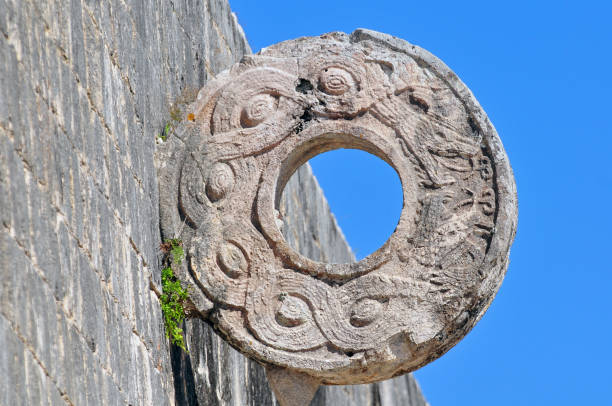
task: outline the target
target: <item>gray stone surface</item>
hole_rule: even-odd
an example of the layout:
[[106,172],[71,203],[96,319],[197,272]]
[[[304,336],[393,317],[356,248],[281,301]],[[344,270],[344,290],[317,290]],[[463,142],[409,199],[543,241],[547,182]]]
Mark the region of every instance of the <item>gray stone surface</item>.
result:
[[[248,361],[219,338],[208,325],[198,320],[186,324],[190,355],[169,348],[164,336],[159,301],[151,287],[160,285],[157,180],[153,160],[155,138],[169,118],[170,105],[250,51],[247,43],[226,1],[120,1],[100,2],[76,0],[61,2],[0,0],[0,349],[0,405],[41,404],[99,405],[228,404],[266,405],[274,403],[261,366]],[[322,387],[316,404],[384,404],[389,398],[382,386]],[[406,396],[420,396],[411,376],[395,379],[396,404],[406,404]]]

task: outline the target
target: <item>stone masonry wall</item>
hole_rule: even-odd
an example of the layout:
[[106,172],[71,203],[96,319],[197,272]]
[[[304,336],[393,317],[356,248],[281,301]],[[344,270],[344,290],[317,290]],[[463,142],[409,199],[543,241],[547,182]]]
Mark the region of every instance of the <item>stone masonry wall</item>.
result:
[[170,356],[164,333],[159,302],[149,285],[160,281],[157,179],[152,160],[156,135],[168,120],[169,105],[186,89],[198,89],[207,78],[230,65],[250,49],[226,1],[86,1],[76,0],[48,1],[0,0],[0,349],[0,405],[73,404],[107,404],[160,405],[174,402]]
[[[113,1],[74,0],[54,1],[0,0],[0,378],[0,405],[83,404],[156,405],[170,404],[233,405],[263,405],[275,403],[261,366],[247,360],[217,337],[205,321],[193,320],[185,324],[189,354],[167,346],[156,289],[160,291],[160,241],[157,180],[153,159],[155,139],[168,120],[171,103],[190,94],[250,50],[239,25],[225,0]],[[331,261],[336,254],[347,260],[353,258],[331,216],[317,183],[305,168],[294,185],[287,185],[294,202],[288,205],[286,234],[311,252],[327,247],[318,254]],[[422,405],[422,397],[411,375],[378,385],[320,389],[314,404],[395,404]]]

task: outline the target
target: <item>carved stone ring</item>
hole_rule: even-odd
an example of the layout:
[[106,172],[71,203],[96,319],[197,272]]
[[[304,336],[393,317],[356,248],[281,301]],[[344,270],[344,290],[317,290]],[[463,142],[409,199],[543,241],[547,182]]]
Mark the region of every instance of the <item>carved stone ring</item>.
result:
[[[516,230],[517,210],[515,183],[505,151],[492,124],[467,87],[440,60],[420,48],[392,36],[360,29],[350,35],[335,33],[283,42],[247,57],[205,85],[189,108],[196,120],[183,123],[164,147],[160,180],[162,226],[166,237],[180,232],[189,258],[179,278],[189,289],[195,311],[212,322],[218,331],[238,350],[268,366],[271,372],[284,369],[302,374],[316,384],[352,384],[374,382],[412,371],[441,356],[462,338],[482,316],[500,286],[507,267],[510,246]],[[395,232],[379,250],[355,264],[326,264],[308,259],[293,250],[282,237],[278,206],[284,186],[296,169],[315,155],[338,148],[353,148],[366,151],[386,161],[399,175],[403,190],[403,208]],[[282,381],[278,374],[270,373],[273,380]]]

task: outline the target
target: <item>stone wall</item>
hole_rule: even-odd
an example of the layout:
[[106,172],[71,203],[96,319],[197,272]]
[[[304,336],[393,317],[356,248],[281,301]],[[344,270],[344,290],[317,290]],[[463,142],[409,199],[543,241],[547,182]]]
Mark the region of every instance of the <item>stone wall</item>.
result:
[[[0,0],[0,349],[0,405],[39,404],[146,404],[262,405],[275,403],[260,366],[247,360],[218,338],[206,323],[195,319],[186,324],[189,355],[166,344],[158,297],[160,270],[158,198],[156,171],[153,161],[156,136],[168,121],[172,102],[189,96],[208,79],[250,51],[240,27],[225,0],[125,1],[102,2],[81,0],[51,1]],[[286,212],[288,237],[313,252],[324,247],[335,247],[330,251],[319,251],[324,259],[353,257],[328,213],[321,190],[305,168],[296,184],[287,186],[293,199]],[[313,404],[422,404],[422,398],[411,375],[370,387],[322,388]]]
[[231,64],[249,49],[241,30],[225,1],[57,1],[0,1],[0,245],[1,249],[0,340],[0,405],[52,403],[57,404],[165,404],[174,401],[170,356],[164,335],[159,303],[149,284],[159,282],[158,248],[160,244],[156,171],[153,164],[155,137],[168,119],[169,106],[185,89],[198,88],[207,78]]

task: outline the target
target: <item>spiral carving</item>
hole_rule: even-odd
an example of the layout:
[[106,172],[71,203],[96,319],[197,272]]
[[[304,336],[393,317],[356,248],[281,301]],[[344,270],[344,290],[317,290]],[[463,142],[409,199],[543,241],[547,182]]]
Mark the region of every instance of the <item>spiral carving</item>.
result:
[[[188,257],[185,265],[212,306],[207,317],[236,348],[266,364],[293,368],[330,384],[359,384],[385,379],[419,367],[443,354],[468,332],[485,311],[502,281],[516,225],[516,198],[513,177],[498,135],[469,91],[442,62],[421,49],[386,35],[362,30],[349,36],[339,33],[281,43],[249,56],[208,83],[190,108],[197,120],[180,124],[179,136],[166,143],[168,161],[160,169],[160,194],[175,197],[176,208],[163,210],[162,227],[165,235],[181,233]],[[396,170],[402,182],[404,205],[398,226],[386,244],[367,258],[353,264],[324,264],[305,257],[288,245],[279,229],[279,199],[285,184],[299,166],[319,153],[336,148],[358,148],[381,157]]]
[[210,200],[213,202],[217,201],[223,198],[232,191],[234,184],[234,174],[230,166],[224,163],[217,163],[212,168],[208,177],[206,188],[206,193]]
[[345,93],[355,86],[355,82],[350,73],[343,69],[335,67],[330,67],[324,69],[321,73],[319,83],[321,90],[328,94],[337,96]]
[[270,94],[258,94],[250,99],[246,104],[241,113],[241,124],[245,127],[254,127],[262,122],[271,115],[272,112],[276,110],[278,100]]
[[357,302],[351,310],[350,319],[351,324],[357,327],[362,327],[370,324],[379,317],[382,311],[383,304],[377,300],[368,298],[366,298]]
[[248,264],[244,255],[240,249],[235,244],[229,243],[225,243],[220,248],[217,256],[218,262],[223,271],[231,278],[236,278],[246,273]]
[[303,323],[310,318],[308,316],[310,312],[306,303],[302,300],[293,296],[279,296],[279,300],[281,300],[281,305],[276,315],[277,321],[282,325],[288,327],[297,326]]

